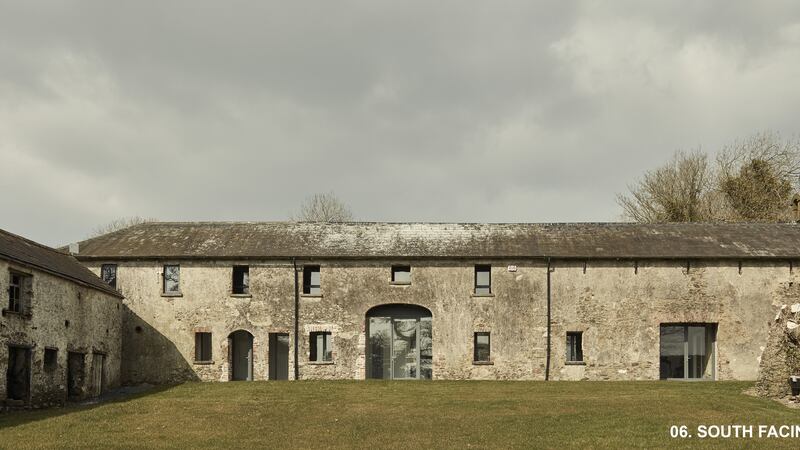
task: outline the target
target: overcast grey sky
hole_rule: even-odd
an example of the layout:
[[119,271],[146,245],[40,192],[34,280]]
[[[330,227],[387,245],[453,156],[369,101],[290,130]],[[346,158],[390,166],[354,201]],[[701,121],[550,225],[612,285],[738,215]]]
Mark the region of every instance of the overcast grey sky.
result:
[[84,238],[93,227],[122,216],[139,215],[168,220],[284,220],[308,194],[332,190],[352,207],[357,219],[388,221],[607,221],[620,219],[614,196],[644,171],[665,162],[676,149],[702,148],[712,153],[726,143],[768,129],[789,137],[800,132],[800,6],[799,1],[589,1],[585,2],[437,1],[129,2],[94,1],[0,2],[0,227],[53,246]]

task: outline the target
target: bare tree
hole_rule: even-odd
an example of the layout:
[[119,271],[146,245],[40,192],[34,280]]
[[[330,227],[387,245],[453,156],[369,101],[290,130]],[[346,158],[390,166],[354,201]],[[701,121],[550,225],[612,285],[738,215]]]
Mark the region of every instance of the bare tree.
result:
[[798,185],[797,176],[800,171],[800,142],[796,140],[783,140],[775,133],[765,132],[726,147],[718,155],[715,168],[709,166],[706,155],[697,151],[689,154],[677,152],[671,162],[660,168],[646,173],[641,181],[629,187],[629,193],[616,196],[626,218],[638,222],[682,222],[715,221],[735,222],[750,221],[786,221],[791,219],[791,198]]
[[94,237],[120,230],[144,223],[158,221],[154,218],[145,218],[138,216],[130,216],[116,219],[108,223],[96,227],[92,231],[89,237]]
[[669,222],[693,222],[710,220],[711,211],[712,172],[709,168],[706,155],[697,151],[691,153],[677,152],[671,161],[662,167],[646,173],[640,181],[629,187],[629,195],[621,194],[617,196],[617,201],[623,209],[625,216],[633,221],[646,223]]
[[797,189],[797,176],[800,169],[800,142],[796,139],[783,140],[777,133],[765,132],[727,147],[718,155],[717,160],[719,168],[718,186],[731,210],[730,215],[737,221],[789,221],[792,216],[790,207],[792,194]]
[[293,215],[290,220],[301,222],[346,222],[354,220],[351,210],[332,192],[315,194],[305,199],[296,215]]

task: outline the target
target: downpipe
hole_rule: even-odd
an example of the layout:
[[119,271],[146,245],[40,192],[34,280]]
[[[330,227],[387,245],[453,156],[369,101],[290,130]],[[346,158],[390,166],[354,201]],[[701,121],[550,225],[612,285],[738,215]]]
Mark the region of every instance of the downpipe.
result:
[[547,318],[546,333],[546,358],[545,377],[545,381],[549,381],[550,377],[551,355],[551,282],[551,276],[552,270],[550,257],[546,257],[547,264],[546,287],[546,298],[547,302],[546,307]]

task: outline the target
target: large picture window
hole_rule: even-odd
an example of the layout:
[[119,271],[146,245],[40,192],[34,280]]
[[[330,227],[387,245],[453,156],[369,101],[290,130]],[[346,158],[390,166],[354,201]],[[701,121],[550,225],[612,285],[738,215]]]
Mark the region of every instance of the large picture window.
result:
[[660,379],[701,379],[712,380],[716,377],[715,370],[716,324],[665,324],[660,326]]

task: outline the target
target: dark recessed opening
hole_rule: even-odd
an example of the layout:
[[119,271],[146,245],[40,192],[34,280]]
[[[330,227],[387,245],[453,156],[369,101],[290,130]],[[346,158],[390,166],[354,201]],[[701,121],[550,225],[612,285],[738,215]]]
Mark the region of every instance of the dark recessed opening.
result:
[[141,333],[142,331],[142,327],[140,326],[136,326],[135,328],[135,332],[137,333]]
[[64,325],[66,326],[64,327],[69,327],[70,323],[70,321],[69,320],[65,320]]

